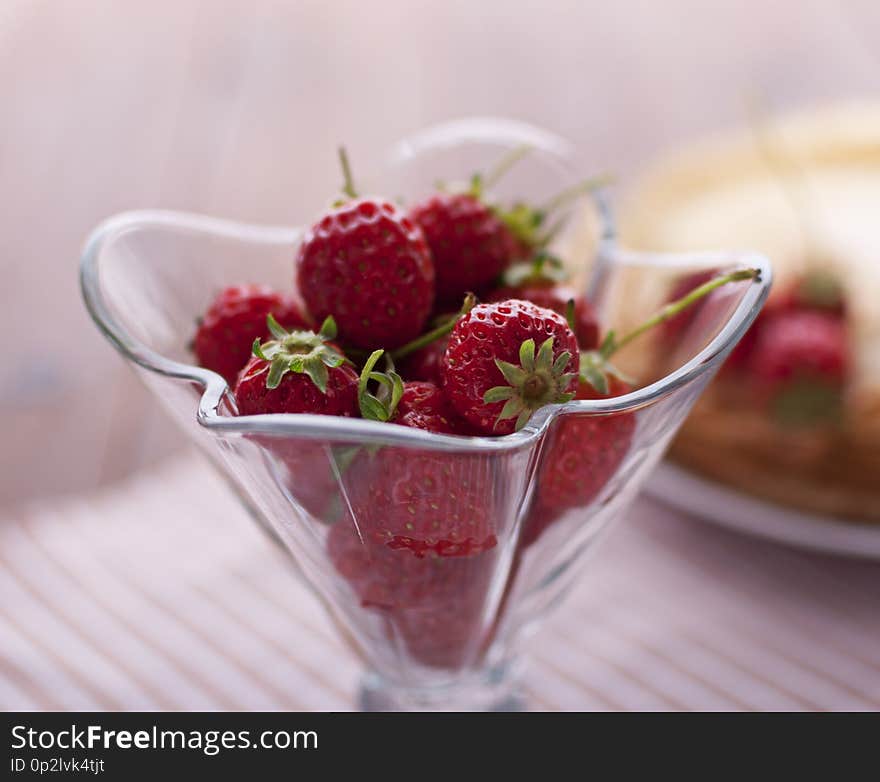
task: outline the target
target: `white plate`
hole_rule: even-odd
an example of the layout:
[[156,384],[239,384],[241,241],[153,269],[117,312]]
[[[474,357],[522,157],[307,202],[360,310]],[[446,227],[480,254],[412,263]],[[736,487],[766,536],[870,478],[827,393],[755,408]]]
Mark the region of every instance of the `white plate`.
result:
[[711,522],[745,533],[800,547],[869,559],[880,559],[880,524],[860,524],[804,513],[767,502],[705,479],[668,462],[662,462],[646,485],[645,491],[667,504]]

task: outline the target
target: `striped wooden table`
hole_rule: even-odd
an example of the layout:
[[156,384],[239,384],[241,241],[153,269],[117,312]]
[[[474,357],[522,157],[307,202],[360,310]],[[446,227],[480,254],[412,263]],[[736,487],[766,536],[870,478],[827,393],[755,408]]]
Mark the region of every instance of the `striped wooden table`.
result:
[[[6,710],[57,709],[184,709],[347,710],[353,708],[360,665],[342,644],[316,601],[293,574],[285,558],[248,519],[223,483],[197,456],[188,454],[92,496],[34,505],[0,522],[0,707]],[[534,708],[551,710],[874,710],[880,706],[880,565],[790,551],[703,525],[642,499],[589,563],[580,587],[552,618],[534,646],[525,685]]]

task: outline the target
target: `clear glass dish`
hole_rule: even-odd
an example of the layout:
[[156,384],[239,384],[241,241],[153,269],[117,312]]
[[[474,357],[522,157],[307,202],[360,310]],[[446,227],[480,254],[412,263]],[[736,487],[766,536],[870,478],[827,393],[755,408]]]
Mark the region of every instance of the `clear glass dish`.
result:
[[[479,709],[511,707],[521,644],[584,571],[584,556],[605,528],[626,509],[703,388],[756,316],[769,290],[770,266],[759,256],[731,253],[670,256],[626,252],[616,246],[605,196],[598,191],[573,208],[561,249],[603,313],[603,323],[618,326],[636,298],[646,315],[662,301],[674,278],[686,271],[753,267],[762,272],[758,281],[732,284],[717,291],[680,339],[674,370],[623,396],[541,408],[520,432],[500,438],[461,438],[370,421],[307,415],[234,416],[234,401],[223,378],[194,364],[186,346],[210,298],[224,285],[255,280],[290,289],[299,229],[261,227],[172,212],[133,212],[111,218],[94,231],[82,255],[81,280],[86,305],[100,330],[138,372],[168,412],[214,462],[254,515],[286,550],[368,668],[361,693],[364,709]],[[407,199],[430,190],[438,179],[465,178],[525,142],[535,150],[512,170],[499,189],[500,197],[526,194],[538,200],[573,183],[571,146],[536,127],[488,118],[436,126],[396,146],[386,166],[374,177],[376,190]],[[373,542],[361,533],[363,514],[377,512],[376,502],[411,504],[412,510],[439,497],[473,522],[490,526],[497,542],[491,549],[469,557],[423,558]],[[548,493],[542,476],[552,460],[584,443],[600,440],[611,426],[625,433],[621,446],[596,469],[575,477],[580,490],[575,500]],[[399,497],[397,478],[412,469],[427,477],[422,495]]]

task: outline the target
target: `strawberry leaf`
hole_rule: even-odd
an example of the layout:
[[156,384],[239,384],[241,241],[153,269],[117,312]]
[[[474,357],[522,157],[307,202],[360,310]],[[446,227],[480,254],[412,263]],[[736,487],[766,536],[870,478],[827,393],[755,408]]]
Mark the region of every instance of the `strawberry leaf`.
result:
[[528,339],[523,342],[520,347],[519,356],[521,367],[527,372],[533,372],[535,367],[535,343],[533,339]]
[[519,351],[520,367],[497,358],[494,362],[509,385],[492,387],[485,392],[483,400],[486,404],[505,402],[494,423],[516,417],[515,429],[519,430],[524,426],[534,411],[547,404],[566,402],[575,396],[569,389],[576,378],[575,374],[565,372],[572,360],[571,352],[564,351],[554,359],[553,353],[554,337],[547,337],[535,353],[535,343],[532,338],[521,342]]
[[510,386],[496,386],[485,392],[483,399],[485,403],[489,404],[497,402],[504,401],[513,397],[516,392],[515,389]]
[[501,372],[505,379],[511,386],[516,387],[522,385],[525,381],[527,374],[523,369],[508,362],[496,359],[495,364]]
[[607,332],[598,349],[598,353],[604,358],[608,358],[617,348],[616,336],[613,329]]
[[524,403],[519,397],[512,397],[507,401],[498,417],[499,421],[519,415],[524,409]]
[[278,387],[285,373],[290,370],[289,361],[284,356],[278,355],[271,361],[269,371],[266,382],[267,389],[274,389]]
[[505,271],[502,277],[503,284],[510,287],[517,287],[532,283],[565,282],[568,276],[560,259],[546,250],[539,250],[531,260],[512,265]]
[[257,358],[271,363],[265,384],[268,389],[276,389],[287,372],[302,373],[307,375],[322,393],[326,393],[329,378],[328,367],[333,368],[340,366],[347,360],[333,345],[326,344],[326,340],[331,339],[336,334],[335,323],[331,317],[326,319],[319,333],[306,330],[286,331],[270,313],[267,317],[267,328],[275,339],[269,341],[261,345],[259,338],[254,341],[252,351]]
[[518,431],[523,428],[530,418],[533,411],[528,409],[524,409],[517,418],[515,426],[515,430]]
[[[553,360],[553,347],[554,339],[551,337],[544,341],[539,349],[537,360],[534,368],[545,371],[552,371],[554,363]],[[569,352],[563,352],[560,356],[566,359],[562,366],[563,370],[571,356]]]
[[262,349],[261,342],[259,337],[254,340],[252,347],[252,351],[253,355],[263,360],[269,360]]
[[313,357],[305,360],[301,362],[302,371],[306,373],[322,393],[326,395],[328,379],[329,379],[327,367],[319,357]]
[[[380,349],[373,352],[367,360],[360,375],[358,386],[358,401],[362,416],[366,419],[386,422],[392,419],[395,414],[404,390],[403,380],[394,369],[390,356],[386,356],[388,366],[385,373],[374,371],[374,367],[385,351]],[[378,383],[378,388],[376,394],[371,393],[368,388],[370,381]]]
[[288,336],[288,332],[280,325],[271,313],[267,315],[267,326],[270,333],[276,340],[281,340]]
[[572,355],[567,351],[562,352],[554,362],[552,368],[552,372],[555,374],[559,374],[563,373],[569,362]]
[[605,396],[609,393],[609,388],[606,370],[606,365],[600,351],[587,351],[581,354],[580,371],[580,375],[582,379],[595,389],[600,395]]
[[328,316],[323,322],[318,335],[320,337],[325,341],[335,339],[338,332],[336,322],[332,316]]

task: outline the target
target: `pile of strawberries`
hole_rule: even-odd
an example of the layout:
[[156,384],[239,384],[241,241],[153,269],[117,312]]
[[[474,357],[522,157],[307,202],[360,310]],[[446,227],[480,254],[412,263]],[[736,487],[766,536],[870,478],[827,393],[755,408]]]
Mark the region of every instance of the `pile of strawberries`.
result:
[[[489,204],[483,196],[483,180],[477,175],[465,191],[437,193],[405,210],[383,199],[356,197],[344,155],[345,195],[309,229],[299,247],[295,263],[296,283],[302,302],[257,284],[223,290],[204,316],[193,343],[200,364],[223,375],[234,389],[239,412],[244,415],[268,413],[317,413],[387,421],[446,434],[497,436],[522,427],[535,409],[575,397],[581,352],[598,347],[599,328],[590,303],[561,282],[559,262],[544,251],[549,236],[541,230],[550,211],[518,205],[506,211]],[[383,355],[384,372],[375,367]]]
[[[222,291],[201,320],[193,344],[199,364],[222,374],[233,389],[238,414],[303,413],[356,417],[448,435],[500,437],[522,429],[536,410],[550,404],[624,394],[632,389],[608,361],[621,343],[610,331],[603,340],[591,303],[565,285],[559,261],[546,250],[553,231],[546,228],[551,212],[586,189],[577,187],[539,209],[520,203],[506,209],[488,201],[484,190],[496,177],[474,177],[466,190],[437,192],[406,210],[382,198],[357,197],[343,153],[344,196],[305,233],[294,260],[298,299],[259,285],[243,285]],[[384,637],[403,644],[423,664],[446,667],[464,664],[484,611],[501,524],[516,515],[488,460],[477,454],[390,447],[354,449],[343,465],[331,464],[320,443],[272,441],[267,445],[286,470],[291,494],[314,516],[333,523],[327,541],[328,554],[363,606],[383,617]],[[600,417],[570,416],[557,422],[544,449],[532,511],[521,536],[523,547],[532,544],[550,524],[571,508],[586,506],[599,494],[628,452],[635,427],[634,414]]]

